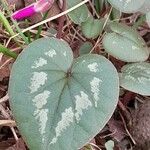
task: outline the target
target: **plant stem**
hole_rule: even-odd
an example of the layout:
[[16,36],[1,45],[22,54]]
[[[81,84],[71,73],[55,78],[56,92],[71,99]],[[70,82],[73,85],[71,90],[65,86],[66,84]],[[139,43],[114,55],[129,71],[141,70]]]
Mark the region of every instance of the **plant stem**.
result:
[[136,29],[146,21],[146,16],[145,15],[141,15],[143,16],[139,16],[141,17],[136,21],[132,27],[132,28]]
[[29,44],[28,38],[23,34],[16,21],[12,19],[12,21],[15,27],[22,38],[24,40],[25,44],[29,45],[27,44]]
[[4,54],[5,55],[6,55],[15,59],[17,58],[17,54],[11,51],[7,48],[0,44],[0,52]]
[[0,10],[0,22],[2,22],[7,31],[11,36],[15,35],[15,34],[10,25],[8,21],[2,12]]
[[[10,36],[14,36],[15,34],[15,33],[12,28],[8,20],[4,15],[2,11],[0,11],[0,23],[1,21],[7,31],[10,35]],[[19,43],[17,38],[14,38],[14,40],[21,48],[21,44]]]
[[[38,31],[35,37],[35,39],[38,39],[40,36],[42,29],[42,25],[41,25],[38,27]],[[46,19],[48,15],[49,9],[44,15],[42,19],[42,21]]]
[[[26,44],[29,44],[27,37],[23,34],[16,21],[11,18],[12,21],[15,27],[22,38]],[[0,2],[2,3],[2,4],[7,11],[9,15],[10,17],[12,13],[11,11],[10,11],[7,3],[6,0],[4,0]]]

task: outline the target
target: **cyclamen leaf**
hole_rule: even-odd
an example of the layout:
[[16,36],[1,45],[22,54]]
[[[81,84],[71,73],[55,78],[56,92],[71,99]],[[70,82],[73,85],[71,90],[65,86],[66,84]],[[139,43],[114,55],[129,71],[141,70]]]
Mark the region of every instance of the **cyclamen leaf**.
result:
[[79,50],[79,54],[82,55],[90,53],[90,51],[91,51],[93,46],[91,42],[84,42],[81,46]]
[[95,10],[96,8],[97,13],[100,13],[102,10],[105,3],[105,0],[94,0]]
[[122,14],[120,11],[114,8],[113,8],[111,13],[110,16],[110,20],[115,20],[113,21],[119,22],[120,19]]
[[132,29],[132,28],[120,23],[112,23],[109,25],[112,32],[105,34],[105,35],[103,39],[103,44],[105,51],[116,58],[126,62],[138,62],[147,60],[149,56],[150,51],[145,42],[142,38],[138,33],[138,32]]
[[114,148],[114,141],[110,140],[111,141],[107,141],[105,144],[106,150],[113,150]]
[[86,20],[88,21],[86,21],[81,24],[81,28],[83,33],[86,38],[90,38],[94,39],[98,37],[102,32],[103,27],[104,23],[104,19],[98,20],[100,19],[95,19],[92,17],[90,17]]
[[150,12],[150,1],[148,0],[144,0],[144,4],[142,6],[139,11],[145,13],[146,13]]
[[82,147],[94,137],[105,125],[110,118],[117,104],[119,93],[119,83],[118,74],[115,68],[109,60],[102,56],[91,54],[83,56],[73,60],[73,56],[72,51],[69,46],[65,41],[54,38],[43,38],[31,43],[20,55],[14,64],[12,69],[9,87],[9,94],[11,106],[14,115],[19,129],[30,149],[31,150],[76,150]]
[[[70,18],[75,24],[79,24],[80,26],[81,23],[86,21],[88,17],[88,12],[89,14],[87,6],[85,4],[81,6],[68,14]],[[81,2],[83,1],[80,0],[68,0],[66,1],[67,3],[68,8],[70,8],[80,3]]]
[[145,1],[146,0],[108,0],[109,3],[115,8],[121,11],[121,12],[128,13],[133,13],[139,11],[139,10],[143,5]]
[[150,28],[150,12],[146,14],[146,20]]
[[122,69],[122,73],[120,75],[120,85],[124,88],[128,90],[139,94],[144,95],[150,96],[150,63],[144,62],[140,63],[136,63],[125,65]]

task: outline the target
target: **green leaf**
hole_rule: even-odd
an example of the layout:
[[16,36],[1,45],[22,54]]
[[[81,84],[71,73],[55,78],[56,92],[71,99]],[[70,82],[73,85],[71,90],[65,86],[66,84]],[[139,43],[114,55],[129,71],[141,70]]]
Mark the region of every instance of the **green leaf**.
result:
[[138,33],[138,32],[132,29],[132,28],[120,23],[114,23],[110,24],[111,33],[106,33],[103,39],[103,44],[105,51],[116,58],[126,62],[138,62],[147,60],[149,56],[150,51],[146,45],[145,41],[142,38]]
[[145,14],[140,16],[139,16],[136,21],[136,23],[135,21],[132,27],[134,29],[138,29],[138,27],[142,25],[144,22],[145,24],[146,19],[146,15]]
[[146,13],[146,20],[150,28],[150,12],[148,13]]
[[113,150],[114,148],[114,141],[110,140],[105,143],[106,150]]
[[142,6],[143,5],[145,0],[108,0],[109,3],[115,8],[121,11],[121,12],[128,13],[133,13],[138,11]]
[[146,95],[150,96],[150,63],[144,62],[140,63],[136,63],[125,65],[122,69],[122,73],[120,75],[120,85],[124,88],[128,90],[142,95]]
[[115,20],[113,21],[119,22],[120,19],[122,14],[120,11],[114,8],[113,8],[111,13],[110,16],[110,20]]
[[102,11],[105,1],[106,0],[94,0],[95,10],[96,8],[97,13],[100,13]]
[[4,15],[2,11],[0,9],[0,21],[4,26],[11,36],[14,36],[15,34],[12,28],[11,29],[11,25],[10,25],[8,20],[7,19]]
[[4,53],[3,54],[13,58],[16,59],[17,58],[17,54],[14,52],[13,52],[1,44],[0,45],[0,53]]
[[143,3],[142,7],[138,10],[143,13],[147,13],[150,12],[150,1],[148,0],[144,0],[144,5]]
[[98,20],[100,19],[94,19],[93,17],[89,17],[86,22],[82,23],[81,26],[82,32],[85,37],[90,39],[90,38],[94,39],[98,37],[102,32],[104,23],[104,19]]
[[91,42],[84,42],[83,45],[82,44],[79,50],[79,54],[82,55],[90,53],[90,51],[91,51],[93,46]]
[[[87,6],[85,4],[81,6],[68,14],[71,20],[76,24],[82,25],[81,24],[81,23],[86,21],[88,17],[88,12],[89,14]],[[81,2],[83,1],[81,0],[68,0],[66,1],[67,3],[68,8],[70,8],[80,3]]]
[[14,64],[12,69],[9,87],[9,94],[11,107],[19,129],[30,149],[31,150],[76,150],[80,148],[90,141],[105,125],[115,110],[118,101],[119,91],[119,83],[118,74],[115,68],[109,60],[102,56],[91,54],[83,56],[73,60],[73,54],[71,49],[65,41],[54,38],[44,38],[36,41],[29,45],[20,55]]

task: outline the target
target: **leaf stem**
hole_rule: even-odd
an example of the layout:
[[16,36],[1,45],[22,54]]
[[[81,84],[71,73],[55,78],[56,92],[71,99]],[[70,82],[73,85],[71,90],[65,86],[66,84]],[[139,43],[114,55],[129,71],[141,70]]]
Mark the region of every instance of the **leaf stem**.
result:
[[[38,27],[38,31],[35,37],[35,39],[38,39],[40,36],[42,29],[42,25],[41,25]],[[46,19],[48,15],[49,9],[44,15],[42,19],[42,21]]]
[[0,45],[0,52],[4,54],[5,55],[6,55],[15,59],[17,58],[17,54],[11,51],[7,48],[5,47],[1,44]]
[[8,21],[2,12],[1,10],[0,13],[0,22],[2,22],[7,31],[11,36],[15,35],[15,34],[10,25]]

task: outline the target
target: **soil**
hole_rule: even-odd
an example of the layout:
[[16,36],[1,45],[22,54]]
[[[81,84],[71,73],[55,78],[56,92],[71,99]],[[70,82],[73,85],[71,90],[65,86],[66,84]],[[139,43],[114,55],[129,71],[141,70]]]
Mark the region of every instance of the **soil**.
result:
[[139,108],[132,113],[132,125],[130,129],[132,135],[136,143],[136,148],[134,149],[139,150],[150,150],[150,99],[148,99],[144,101],[143,104],[141,104]]

